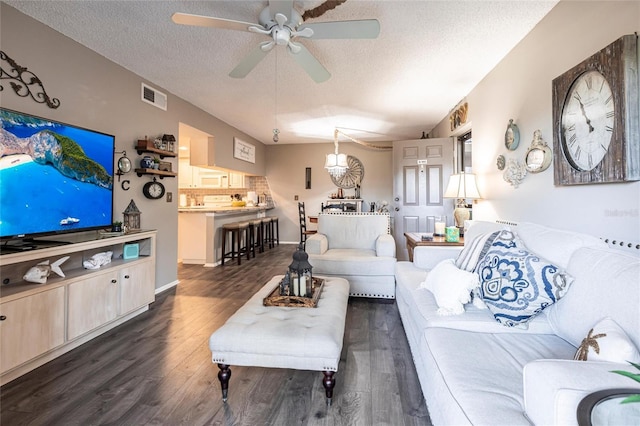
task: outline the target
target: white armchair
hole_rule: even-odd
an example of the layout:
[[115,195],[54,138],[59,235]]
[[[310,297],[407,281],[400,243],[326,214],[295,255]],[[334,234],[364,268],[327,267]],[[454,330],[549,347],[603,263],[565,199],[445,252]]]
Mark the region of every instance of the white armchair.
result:
[[396,261],[395,242],[389,228],[389,214],[355,213],[327,213],[318,215],[318,232],[307,239],[305,248],[312,266],[314,275],[336,276],[346,278],[350,283],[350,296],[395,299],[395,279],[394,275]]

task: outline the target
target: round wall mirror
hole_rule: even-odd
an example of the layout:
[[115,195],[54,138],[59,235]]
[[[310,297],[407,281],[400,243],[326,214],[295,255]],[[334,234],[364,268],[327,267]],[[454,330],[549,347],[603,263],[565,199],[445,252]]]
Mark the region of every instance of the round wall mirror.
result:
[[534,138],[525,155],[525,165],[528,172],[533,173],[538,173],[544,171],[550,166],[552,158],[550,149],[544,140],[542,139],[540,130],[536,130],[534,133]]
[[130,159],[127,157],[125,152],[124,156],[119,159],[117,165],[119,173],[119,174],[123,174],[127,173],[131,171],[132,165]]

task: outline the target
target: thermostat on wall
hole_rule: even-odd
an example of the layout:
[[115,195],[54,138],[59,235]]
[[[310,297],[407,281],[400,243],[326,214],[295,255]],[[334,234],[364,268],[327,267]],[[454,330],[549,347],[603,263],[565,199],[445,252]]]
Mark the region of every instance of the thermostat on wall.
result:
[[138,243],[134,243],[132,244],[125,244],[123,248],[123,259],[131,259],[138,258],[139,256],[139,245]]

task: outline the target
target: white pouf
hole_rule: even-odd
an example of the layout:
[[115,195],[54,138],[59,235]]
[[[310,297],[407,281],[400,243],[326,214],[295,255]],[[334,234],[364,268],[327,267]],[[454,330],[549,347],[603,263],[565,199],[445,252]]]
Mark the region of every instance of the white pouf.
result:
[[212,361],[218,364],[220,371],[218,375],[222,385],[223,401],[227,401],[228,382],[231,372],[228,366],[233,365],[297,369],[302,370],[323,371],[327,402],[331,403],[332,391],[335,381],[332,374],[337,371],[342,348],[349,291],[349,282],[342,278],[333,277],[325,278],[325,284],[316,308],[296,307],[267,307],[263,305],[263,300],[275,287],[284,276],[275,276],[219,328],[210,337],[209,344],[212,354]]

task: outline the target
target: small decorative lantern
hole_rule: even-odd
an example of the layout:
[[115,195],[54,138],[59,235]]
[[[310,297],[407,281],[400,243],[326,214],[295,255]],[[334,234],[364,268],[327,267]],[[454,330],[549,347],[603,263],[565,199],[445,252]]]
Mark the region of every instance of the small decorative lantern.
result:
[[176,140],[174,136],[170,134],[164,134],[162,137],[162,149],[172,152],[175,152],[175,142]]
[[312,266],[308,261],[308,255],[304,250],[301,243],[293,255],[293,260],[289,267],[290,287],[289,296],[313,297],[313,287]]
[[132,199],[127,207],[123,213],[124,223],[125,229],[128,231],[137,231],[141,229],[141,212],[137,207],[133,199]]

